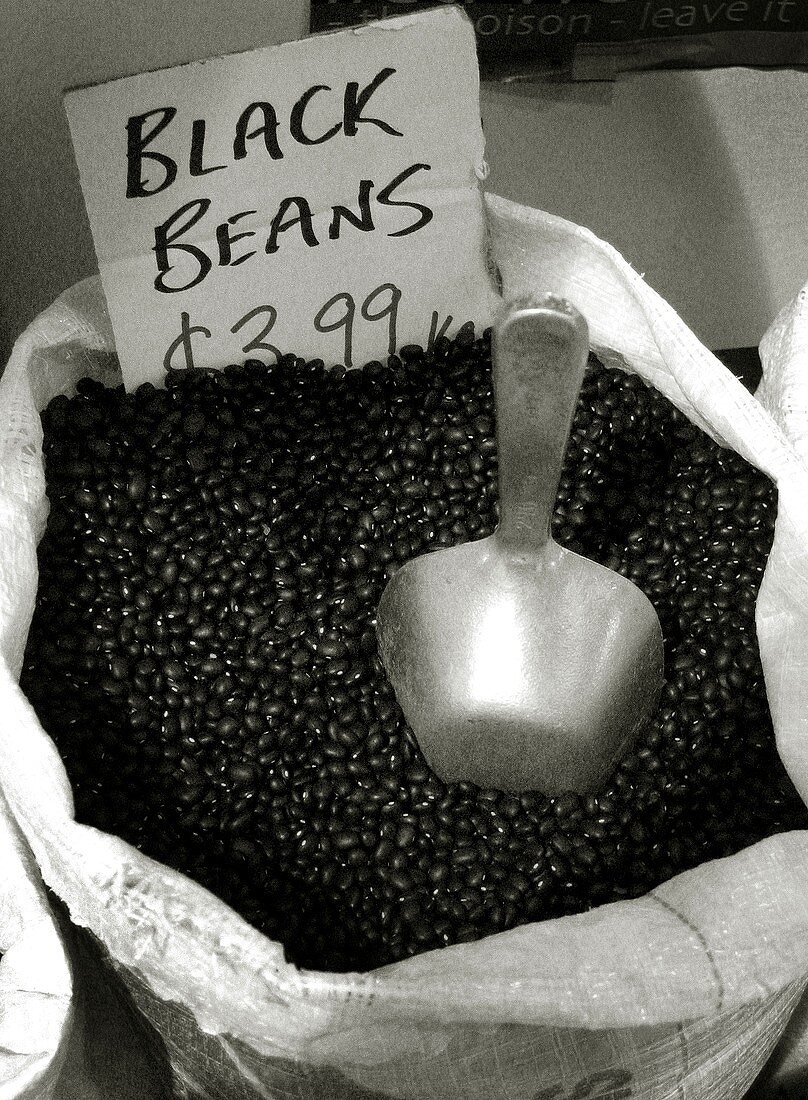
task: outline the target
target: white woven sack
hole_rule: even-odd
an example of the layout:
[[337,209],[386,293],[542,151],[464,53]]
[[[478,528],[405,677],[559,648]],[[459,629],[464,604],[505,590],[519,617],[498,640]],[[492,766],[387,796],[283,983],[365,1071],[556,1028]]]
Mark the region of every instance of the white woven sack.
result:
[[[72,821],[72,800],[62,764],[16,684],[35,594],[35,549],[46,515],[37,409],[86,373],[113,384],[121,379],[98,280],[87,280],[59,299],[19,339],[0,385],[0,711],[0,781],[40,863],[45,880],[67,904],[75,922],[92,930],[107,958],[165,1041],[179,1095],[214,1097],[398,1098],[456,1100],[697,1100],[741,1097],[779,1037],[808,978],[808,833],[783,834],[674,878],[641,899],[602,906],[587,914],[526,926],[470,944],[428,953],[370,973],[346,975],[301,971],[285,963],[282,947],[262,936],[207,891],[122,842]],[[802,352],[803,298],[784,311],[764,345],[766,377],[757,400],[703,347],[675,314],[610,247],[571,223],[488,196],[492,245],[507,293],[548,288],[571,299],[586,315],[598,355],[642,374],[712,437],[733,448],[777,481],[780,496],[775,540],[757,604],[760,645],[780,754],[803,798],[808,798],[808,528],[807,361]]]
[[71,975],[62,940],[53,919],[34,859],[14,822],[4,799],[0,796],[0,971],[0,1100],[49,1100],[52,1096],[71,1042],[73,1013]]
[[808,994],[804,994],[790,1018],[782,1036],[759,1077],[748,1094],[748,1100],[803,1100],[808,1094]]

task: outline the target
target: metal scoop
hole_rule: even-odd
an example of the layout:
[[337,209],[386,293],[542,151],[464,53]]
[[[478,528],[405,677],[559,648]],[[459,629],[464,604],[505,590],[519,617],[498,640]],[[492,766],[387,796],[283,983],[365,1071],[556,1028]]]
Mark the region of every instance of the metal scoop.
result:
[[663,651],[660,624],[650,601],[635,585],[609,569],[559,546],[550,536],[550,524],[567,438],[588,355],[588,330],[584,318],[565,300],[549,297],[511,302],[495,329],[493,350],[499,469],[500,523],[493,536],[411,559],[391,577],[378,606],[377,629],[381,657],[404,713],[431,768],[445,781],[465,780],[503,790],[592,791],[605,778],[656,707],[662,683]]

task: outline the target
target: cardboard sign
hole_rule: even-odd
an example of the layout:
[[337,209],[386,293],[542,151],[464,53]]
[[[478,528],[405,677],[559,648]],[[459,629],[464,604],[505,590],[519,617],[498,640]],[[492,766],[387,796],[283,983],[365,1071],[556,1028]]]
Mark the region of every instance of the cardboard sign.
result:
[[461,11],[445,8],[279,46],[143,74],[67,93],[65,104],[126,388],[146,381],[159,382],[167,368],[219,367],[253,357],[269,362],[286,352],[354,367],[411,342],[424,344],[470,319],[487,324],[495,297],[486,263],[485,223],[479,183],[485,172],[473,27]]

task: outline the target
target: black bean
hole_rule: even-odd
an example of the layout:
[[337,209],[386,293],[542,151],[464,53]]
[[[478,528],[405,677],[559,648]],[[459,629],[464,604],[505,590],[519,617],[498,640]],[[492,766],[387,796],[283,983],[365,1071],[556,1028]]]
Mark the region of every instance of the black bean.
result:
[[[41,579],[21,683],[66,760],[79,819],[116,833],[213,889],[305,966],[352,970],[640,893],[704,859],[725,855],[776,831],[806,826],[806,814],[776,755],[754,631],[754,603],[772,538],[776,499],[768,479],[694,429],[663,397],[630,375],[590,362],[574,419],[552,522],[556,539],[636,581],[657,607],[665,635],[667,681],[658,712],[600,790],[587,796],[506,793],[438,781],[422,758],[378,661],[373,615],[387,576],[413,554],[490,534],[497,522],[496,447],[488,339],[463,331],[358,371],[330,372],[290,355],[269,367],[253,363],[219,372],[171,373],[164,389],[141,387],[134,395],[81,382],[77,398],[56,398],[42,414],[50,515],[39,553]],[[752,783],[760,797],[735,797]]]

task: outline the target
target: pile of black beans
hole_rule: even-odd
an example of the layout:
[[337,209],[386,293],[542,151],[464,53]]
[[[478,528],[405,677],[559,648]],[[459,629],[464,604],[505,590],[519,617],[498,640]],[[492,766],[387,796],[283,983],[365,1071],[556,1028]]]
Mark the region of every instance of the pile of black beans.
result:
[[458,335],[351,372],[288,356],[270,366],[253,360],[218,372],[171,372],[163,390],[146,383],[131,394],[84,379],[73,398],[56,397],[42,414],[50,517],[39,551],[40,585],[22,676],[23,687],[58,747],[73,785],[78,819],[119,835],[151,856],[192,876],[285,946],[288,957],[300,965],[334,970],[365,969],[420,952],[643,893],[678,872],[782,830],[808,827],[808,816],[776,756],[754,627],[754,603],[772,538],[776,499],[770,480],[692,426],[667,400],[636,377],[591,360],[575,414],[553,520],[556,540],[628,576],[650,596],[664,628],[667,680],[657,712],[631,753],[592,796],[517,794],[440,781],[426,765],[403,719],[378,657],[373,615],[385,583],[399,564],[420,553],[488,535],[497,522],[497,470],[489,339],[465,325]]

